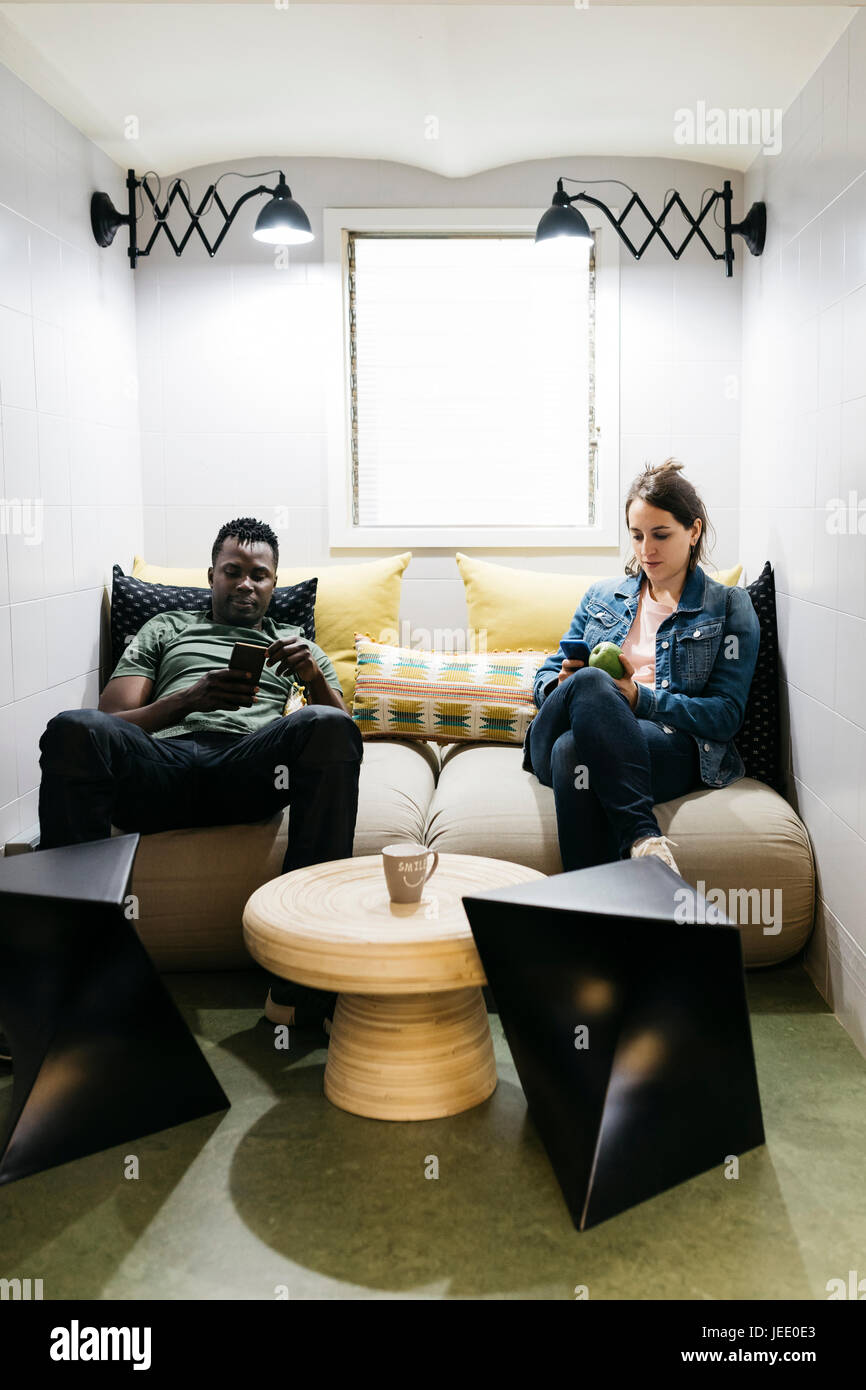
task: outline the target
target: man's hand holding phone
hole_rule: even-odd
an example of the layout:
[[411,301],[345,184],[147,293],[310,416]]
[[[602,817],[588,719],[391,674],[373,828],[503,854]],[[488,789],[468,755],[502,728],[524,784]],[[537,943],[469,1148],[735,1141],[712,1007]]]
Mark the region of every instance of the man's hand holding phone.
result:
[[302,685],[310,685],[320,672],[320,668],[314,659],[306,642],[299,638],[294,637],[286,639],[278,639],[267,648],[266,661],[269,666],[274,666],[277,676],[291,675]]
[[227,669],[209,671],[186,692],[189,711],[203,712],[249,708],[255,702],[258,685],[268,649],[263,644],[236,642],[233,648]]
[[251,707],[255,700],[255,693],[258,688],[249,672],[230,669],[208,671],[192,686],[184,692],[186,712],[209,712],[217,710],[234,710]]

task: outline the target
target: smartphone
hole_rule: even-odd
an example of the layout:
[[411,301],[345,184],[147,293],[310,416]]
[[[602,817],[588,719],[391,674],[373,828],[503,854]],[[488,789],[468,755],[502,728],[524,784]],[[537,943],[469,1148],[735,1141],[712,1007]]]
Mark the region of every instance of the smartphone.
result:
[[260,644],[255,644],[238,641],[234,646],[228,664],[229,669],[250,672],[254,685],[258,683],[261,677],[267,652],[267,646]]
[[581,640],[564,638],[559,645],[567,660],[583,661],[585,665],[589,663],[590,649],[587,643]]

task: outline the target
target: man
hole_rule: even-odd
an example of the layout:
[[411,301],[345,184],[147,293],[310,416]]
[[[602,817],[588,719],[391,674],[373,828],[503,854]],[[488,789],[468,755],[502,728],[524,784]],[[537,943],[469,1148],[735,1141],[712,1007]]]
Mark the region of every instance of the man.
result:
[[[212,604],[196,613],[169,612],[148,620],[127,648],[100,697],[98,710],[72,710],[52,718],[40,742],[42,777],[39,800],[41,850],[108,837],[112,827],[141,832],[265,820],[289,803],[291,811],[284,871],[352,855],[363,744],[344,701],[333,665],[321,648],[303,638],[296,626],[276,626],[265,614],[277,581],[278,540],[269,526],[247,517],[223,525],[214,543],[208,577]],[[265,1014],[273,1022],[304,1024],[330,1017],[336,997],[272,978]],[[266,645],[268,654],[257,685],[245,671],[227,669],[237,641]],[[299,701],[302,686],[308,703],[286,714],[287,703]]]

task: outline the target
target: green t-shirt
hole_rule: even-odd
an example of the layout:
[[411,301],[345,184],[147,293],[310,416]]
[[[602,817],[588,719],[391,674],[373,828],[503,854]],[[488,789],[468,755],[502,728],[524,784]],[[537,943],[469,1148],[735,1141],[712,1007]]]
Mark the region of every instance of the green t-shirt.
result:
[[[135,674],[154,680],[153,701],[188,688],[208,671],[227,668],[234,644],[239,641],[269,646],[274,640],[296,636],[305,642],[331,688],[342,694],[340,683],[330,659],[319,646],[303,638],[300,627],[276,624],[264,617],[261,630],[214,623],[206,608],[196,612],[170,611],[151,618],[131,640],[113,672],[112,679]],[[297,703],[303,688],[294,676],[279,676],[273,666],[264,665],[255,704],[248,708],[190,713],[181,723],[156,732],[153,737],[164,738],[201,729],[246,734],[256,732],[284,714],[288,702]]]

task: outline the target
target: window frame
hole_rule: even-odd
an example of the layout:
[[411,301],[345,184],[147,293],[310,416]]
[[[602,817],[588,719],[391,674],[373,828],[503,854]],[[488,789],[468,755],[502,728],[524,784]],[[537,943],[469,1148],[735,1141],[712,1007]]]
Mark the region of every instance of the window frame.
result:
[[[619,545],[619,319],[620,311],[619,240],[596,208],[581,209],[595,237],[595,369],[594,413],[596,429],[595,524],[580,526],[429,526],[360,526],[353,523],[351,415],[349,356],[348,244],[349,232],[455,233],[534,234],[542,209],[498,208],[325,208],[324,213],[324,260],[327,312],[328,407],[327,412],[329,527],[329,546],[344,549],[442,548],[446,547],[560,549],[607,547]],[[563,419],[563,434],[567,436],[570,421]]]

